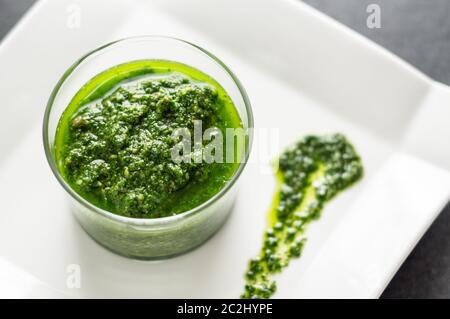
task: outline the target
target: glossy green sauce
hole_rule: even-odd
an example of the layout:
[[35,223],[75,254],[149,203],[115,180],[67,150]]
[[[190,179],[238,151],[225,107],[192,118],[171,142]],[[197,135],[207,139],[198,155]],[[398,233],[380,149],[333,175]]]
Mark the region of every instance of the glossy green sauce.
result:
[[353,147],[342,134],[338,134],[323,136],[306,136],[280,155],[278,163],[280,168],[276,171],[277,188],[269,214],[269,225],[265,232],[263,246],[258,256],[250,261],[246,275],[246,286],[241,298],[270,298],[276,290],[276,283],[272,277],[281,272],[283,268],[287,267],[291,259],[300,257],[304,245],[306,241],[305,235],[306,229],[309,223],[319,218],[325,204],[343,190],[357,182],[363,175],[363,167],[359,156]]
[[[239,165],[237,160],[232,163],[198,163],[193,161],[176,163],[171,156],[171,150],[180,141],[171,134],[179,128],[187,128],[194,137],[194,121],[201,119],[203,130],[215,126],[224,133],[226,128],[242,128],[242,122],[232,101],[225,91],[215,80],[198,70],[180,63],[158,60],[141,60],[123,64],[107,70],[96,76],[81,88],[64,111],[57,128],[54,150],[59,170],[64,178],[75,191],[91,203],[115,214],[139,218],[154,218],[174,215],[199,206],[221,190],[232,177]],[[207,143],[203,141],[201,147],[202,152]],[[227,148],[222,155],[226,158]]]

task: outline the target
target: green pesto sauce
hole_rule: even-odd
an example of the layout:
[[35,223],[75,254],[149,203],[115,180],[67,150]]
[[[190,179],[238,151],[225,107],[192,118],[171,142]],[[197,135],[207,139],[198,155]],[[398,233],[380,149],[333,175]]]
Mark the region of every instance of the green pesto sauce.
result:
[[[212,78],[196,69],[176,62],[159,60],[139,60],[116,66],[101,73],[84,85],[73,98],[61,117],[57,128],[54,149],[59,171],[71,187],[84,198],[95,205],[116,214],[139,218],[154,218],[174,215],[192,209],[205,202],[222,189],[231,178],[239,165],[237,161],[233,163],[203,163],[187,162],[175,163],[170,156],[174,144],[181,142],[171,135],[177,128],[188,128],[193,138],[194,120],[202,120],[203,130],[215,126],[225,133],[225,128],[242,128],[242,122],[232,101],[223,88]],[[202,152],[207,143],[203,141]],[[223,132],[225,145],[227,136]],[[226,148],[222,154],[226,158]]]
[[342,134],[338,134],[322,136],[306,136],[279,156],[279,168],[276,173],[277,181],[277,188],[269,214],[269,225],[265,232],[263,246],[258,256],[250,261],[246,275],[246,286],[241,298],[270,298],[276,290],[276,283],[273,279],[274,275],[281,272],[283,268],[287,267],[291,259],[300,257],[304,245],[306,241],[305,234],[307,226],[311,221],[319,219],[325,204],[340,192],[358,181],[363,175],[363,167],[359,156],[353,147]]

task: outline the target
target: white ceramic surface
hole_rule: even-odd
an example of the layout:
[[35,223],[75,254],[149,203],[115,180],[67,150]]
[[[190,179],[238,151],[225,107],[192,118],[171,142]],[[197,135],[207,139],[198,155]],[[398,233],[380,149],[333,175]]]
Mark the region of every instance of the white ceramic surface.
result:
[[[229,298],[238,297],[243,288],[243,276],[248,259],[258,252],[275,181],[264,164],[250,163],[241,178],[240,190],[232,216],[218,234],[197,250],[182,256],[161,262],[140,262],[114,255],[93,242],[82,230],[68,210],[63,191],[51,173],[44,156],[41,133],[42,117],[49,94],[59,78],[72,62],[86,52],[106,42],[127,36],[150,34],[174,36],[194,42],[216,54],[235,72],[247,90],[253,106],[256,128],[279,129],[280,144],[263,157],[269,159],[305,133],[344,132],[362,155],[366,171],[365,178],[355,187],[341,194],[327,206],[320,221],[312,225],[302,258],[294,261],[278,278],[279,285],[276,297],[298,298],[302,297],[377,298],[398,268],[450,197],[450,150],[446,146],[450,137],[450,89],[429,79],[395,56],[320,13],[295,0],[109,0],[106,6],[103,1],[77,0],[49,0],[38,2],[5,39],[0,46],[0,197],[2,205],[0,213],[0,297],[64,297]],[[68,268],[72,263],[81,266],[81,288],[67,288]],[[79,11],[81,20],[79,29],[71,20]],[[258,135],[252,159],[258,156]]]

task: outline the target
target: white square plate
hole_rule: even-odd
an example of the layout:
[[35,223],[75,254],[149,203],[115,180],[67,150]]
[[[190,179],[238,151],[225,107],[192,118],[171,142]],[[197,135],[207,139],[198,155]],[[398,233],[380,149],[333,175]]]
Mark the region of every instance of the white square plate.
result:
[[[103,1],[75,0],[55,0],[38,2],[0,45],[0,151],[0,194],[2,206],[0,213],[0,297],[59,297],[234,298],[242,293],[247,260],[258,253],[275,182],[264,164],[250,163],[241,178],[240,190],[232,216],[218,234],[198,249],[182,256],[159,262],[134,261],[110,253],[91,240],[81,229],[68,210],[63,191],[51,173],[44,156],[41,133],[42,117],[49,94],[63,72],[81,55],[100,45],[125,36],[156,34],[179,37],[198,44],[220,57],[241,79],[251,99],[257,128],[279,129],[280,143],[276,149],[271,149],[267,160],[306,133],[344,132],[355,145],[362,157],[366,172],[363,181],[340,195],[326,207],[322,219],[311,226],[308,233],[309,240],[301,259],[295,261],[279,276],[277,297],[297,298],[306,297],[371,298],[378,297],[395,272],[450,197],[450,151],[447,146],[450,135],[450,89],[432,81],[395,56],[300,2],[292,0],[153,0],[110,0],[106,6]],[[66,282],[71,263],[81,266],[81,288],[69,289]],[[69,20],[80,12],[80,27]],[[259,155],[257,139],[252,157]]]

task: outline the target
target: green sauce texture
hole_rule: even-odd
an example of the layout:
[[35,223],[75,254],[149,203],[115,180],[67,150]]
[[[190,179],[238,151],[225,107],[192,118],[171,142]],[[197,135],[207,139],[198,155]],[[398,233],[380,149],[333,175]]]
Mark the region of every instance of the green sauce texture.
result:
[[359,156],[353,147],[342,134],[338,134],[322,136],[306,136],[279,156],[279,168],[276,173],[277,181],[277,189],[269,215],[269,226],[265,233],[263,246],[258,256],[250,261],[246,275],[246,286],[241,298],[270,298],[276,290],[276,283],[272,277],[287,267],[291,259],[300,257],[304,245],[306,241],[305,232],[307,227],[310,222],[319,218],[325,204],[340,192],[360,180],[363,175],[363,167]]
[[[232,101],[223,88],[212,78],[196,69],[176,62],[157,60],[141,60],[120,65],[102,72],[84,85],[74,97],[62,115],[57,129],[54,149],[59,171],[71,187],[84,198],[95,205],[116,214],[138,218],[154,218],[174,215],[196,207],[206,201],[222,189],[232,177],[239,163],[198,163],[194,161],[175,163],[171,157],[171,149],[181,141],[171,135],[176,129],[187,128],[194,137],[194,121],[201,120],[203,129],[216,127],[224,133],[226,128],[242,128],[242,122]],[[207,143],[202,142],[201,151]]]

